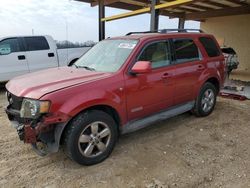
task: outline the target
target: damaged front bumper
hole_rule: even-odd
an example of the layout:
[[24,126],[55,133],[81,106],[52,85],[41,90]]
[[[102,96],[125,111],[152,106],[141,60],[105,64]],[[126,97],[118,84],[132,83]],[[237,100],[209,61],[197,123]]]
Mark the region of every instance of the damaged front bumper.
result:
[[11,121],[12,125],[17,131],[20,140],[26,143],[31,144],[36,153],[42,156],[46,155],[50,153],[54,153],[58,151],[60,144],[61,136],[66,125],[70,118],[70,117],[65,114],[61,113],[53,114],[48,114],[34,120],[20,118],[20,114],[19,111],[7,107],[5,110],[9,120]]

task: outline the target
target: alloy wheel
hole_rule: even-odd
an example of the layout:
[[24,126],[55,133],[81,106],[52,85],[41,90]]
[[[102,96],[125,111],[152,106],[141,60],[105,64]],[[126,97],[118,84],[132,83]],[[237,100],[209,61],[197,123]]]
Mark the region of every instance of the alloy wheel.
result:
[[80,151],[82,155],[89,158],[98,156],[105,152],[110,142],[111,136],[111,131],[107,124],[103,122],[99,121],[96,121],[86,126],[86,127],[81,133],[78,142],[78,146]]
[[202,96],[201,106],[202,104],[202,109],[204,112],[208,112],[213,108],[215,101],[215,95],[212,89],[207,89],[204,93],[203,98]]

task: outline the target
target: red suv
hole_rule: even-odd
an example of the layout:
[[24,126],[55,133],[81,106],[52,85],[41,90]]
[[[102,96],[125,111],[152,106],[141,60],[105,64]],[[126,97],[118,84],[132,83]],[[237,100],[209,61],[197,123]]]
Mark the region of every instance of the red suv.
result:
[[20,139],[26,143],[30,143],[38,154],[44,155],[58,151],[61,144],[64,148],[68,156],[79,164],[90,165],[101,162],[111,154],[119,135],[137,130],[162,119],[166,119],[191,110],[197,116],[207,116],[213,111],[216,101],[216,97],[224,81],[224,74],[225,70],[224,57],[214,37],[208,34],[193,32],[170,32],[166,29],[155,33],[130,33],[125,36],[107,39],[98,43],[84,55],[71,67],[63,67],[50,69],[21,76],[11,80],[6,85],[9,104],[6,109],[7,116],[17,130]]

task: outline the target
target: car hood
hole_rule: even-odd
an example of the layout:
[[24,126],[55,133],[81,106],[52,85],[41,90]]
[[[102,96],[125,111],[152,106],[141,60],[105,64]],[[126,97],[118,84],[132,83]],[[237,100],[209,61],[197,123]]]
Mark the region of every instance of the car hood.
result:
[[19,97],[25,97],[29,98],[38,99],[48,93],[65,88],[83,83],[92,81],[109,76],[112,73],[106,73],[84,70],[86,69],[78,69],[71,67],[60,67],[58,68],[54,68],[36,72],[17,77],[9,81],[6,85],[6,89],[11,93]]

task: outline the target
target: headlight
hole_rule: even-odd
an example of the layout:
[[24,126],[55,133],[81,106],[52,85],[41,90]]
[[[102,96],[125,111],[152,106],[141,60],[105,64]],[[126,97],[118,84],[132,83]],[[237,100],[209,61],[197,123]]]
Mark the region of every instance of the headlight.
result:
[[21,119],[22,118],[29,118],[34,119],[38,117],[42,114],[48,113],[49,111],[50,106],[50,102],[48,101],[43,101],[28,99],[23,99],[22,106],[20,112]]

